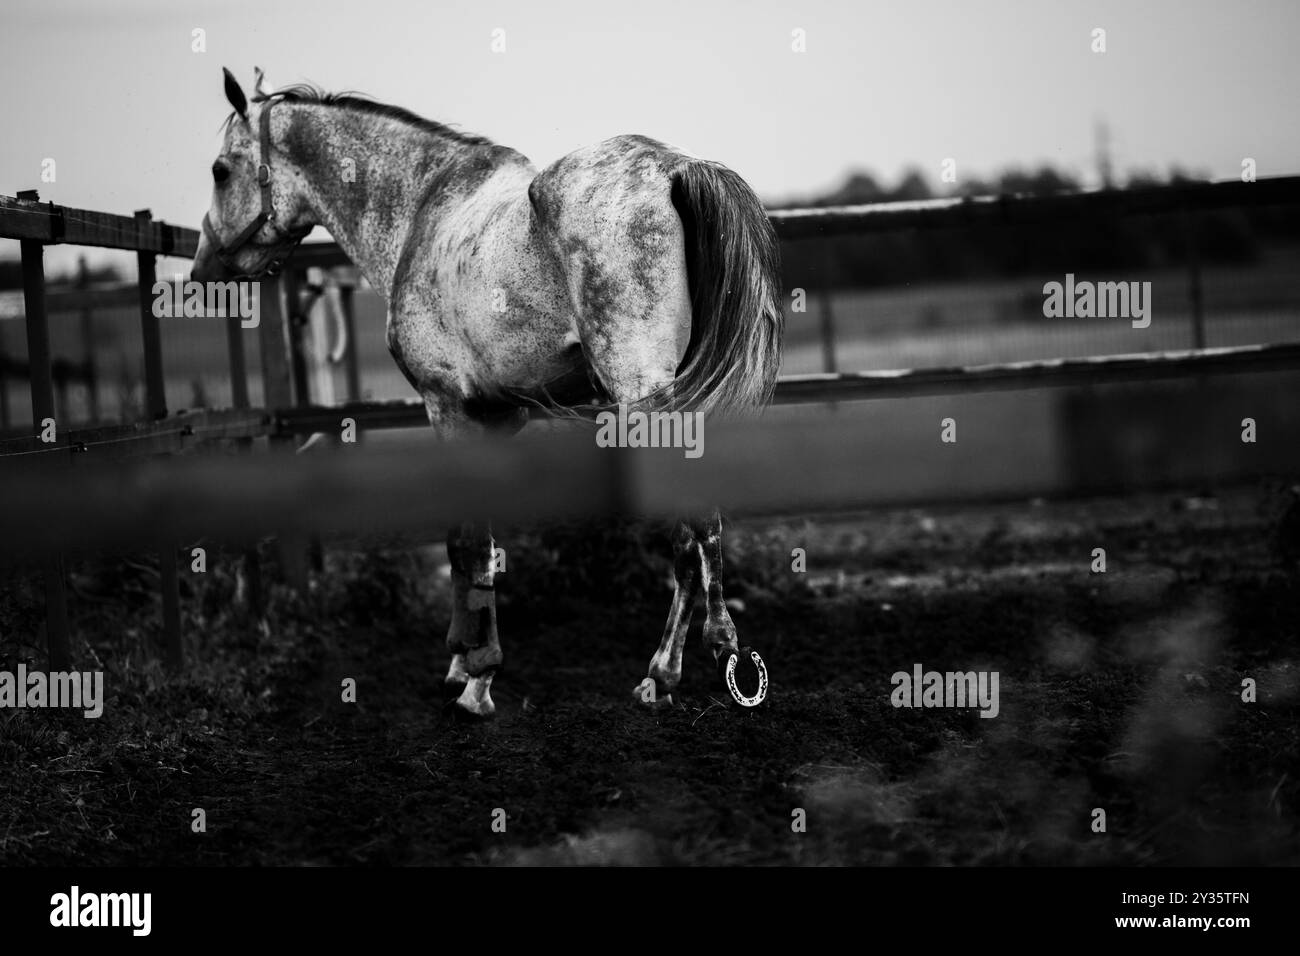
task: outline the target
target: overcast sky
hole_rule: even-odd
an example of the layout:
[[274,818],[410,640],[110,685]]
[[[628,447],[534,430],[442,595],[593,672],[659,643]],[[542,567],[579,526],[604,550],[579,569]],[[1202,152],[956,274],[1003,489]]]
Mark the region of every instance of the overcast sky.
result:
[[[1238,177],[1243,156],[1257,159],[1259,176],[1299,173],[1300,0],[1143,0],[1136,2],[1017,0],[660,0],[632,3],[597,0],[228,0],[213,2],[129,0],[0,0],[0,95],[4,96],[0,194],[31,187],[58,203],[124,214],[145,206],[169,221],[196,227],[206,207],[220,123],[229,110],[221,93],[220,68],[228,65],[250,90],[254,64],[265,68],[272,84],[310,80],[330,89],[355,89],[516,147],[541,166],[582,145],[625,131],[648,134],[735,167],[768,200],[796,198],[833,187],[852,169],[867,169],[892,182],[908,164],[919,165],[936,183],[943,158],[955,158],[958,176],[987,175],[1009,165],[1049,162],[1090,180],[1095,122],[1103,116],[1111,128],[1116,169],[1167,170],[1173,163],[1218,178]],[[1106,53],[1092,53],[1092,30],[1106,29]],[[40,182],[45,158],[56,160],[56,183]],[[806,31],[806,53],[791,50],[794,29]],[[492,52],[492,30],[505,30],[505,53]],[[206,52],[192,52],[195,28],[206,32]],[[0,254],[16,254],[16,244],[0,242]]]

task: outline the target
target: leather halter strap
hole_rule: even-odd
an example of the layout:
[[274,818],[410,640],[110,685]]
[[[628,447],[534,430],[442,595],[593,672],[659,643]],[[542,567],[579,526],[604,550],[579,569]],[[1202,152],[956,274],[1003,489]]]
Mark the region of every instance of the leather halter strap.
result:
[[210,221],[210,213],[205,213],[202,222],[203,233],[213,248],[217,259],[238,278],[256,278],[260,275],[276,275],[282,266],[284,246],[290,247],[305,237],[310,228],[300,234],[282,232],[280,242],[271,247],[270,254],[255,273],[241,273],[233,258],[236,253],[249,244],[266,223],[274,225],[276,217],[272,202],[271,172],[269,163],[271,146],[270,125],[271,100],[267,100],[262,107],[259,118],[260,160],[257,167],[257,181],[260,192],[260,212],[230,243],[222,243]]

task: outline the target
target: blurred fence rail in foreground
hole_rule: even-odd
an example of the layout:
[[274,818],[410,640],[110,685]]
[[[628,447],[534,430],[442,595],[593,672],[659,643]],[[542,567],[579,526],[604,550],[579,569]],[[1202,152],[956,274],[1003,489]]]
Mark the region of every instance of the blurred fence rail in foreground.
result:
[[[889,440],[867,440],[858,421],[844,414],[811,421],[706,423],[702,456],[688,459],[681,448],[635,449],[597,447],[594,425],[573,424],[553,433],[506,440],[434,441],[420,447],[328,446],[308,454],[260,456],[210,454],[103,465],[88,471],[40,458],[7,477],[4,507],[0,509],[0,553],[11,558],[87,549],[117,549],[153,545],[157,540],[238,542],[265,535],[343,535],[403,534],[433,542],[468,514],[508,522],[624,514],[672,517],[720,506],[734,515],[794,514],[891,506],[1033,498],[1060,492],[1062,462],[1011,468],[987,455],[984,441],[994,427],[964,415],[958,441],[942,443],[936,421],[933,440],[906,458],[893,455]],[[1192,423],[1206,452],[1197,464],[1162,476],[1172,484],[1258,477],[1300,466],[1300,416],[1274,429],[1267,444],[1243,444],[1233,409],[1226,409],[1212,420]],[[1067,478],[1071,495],[1125,491],[1122,473],[1076,467]],[[954,471],[962,476],[955,492],[948,477]]]

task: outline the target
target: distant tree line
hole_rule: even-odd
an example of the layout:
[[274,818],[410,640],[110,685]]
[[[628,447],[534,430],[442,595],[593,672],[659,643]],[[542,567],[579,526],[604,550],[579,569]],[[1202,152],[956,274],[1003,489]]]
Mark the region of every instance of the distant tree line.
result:
[[[1069,271],[1135,269],[1185,263],[1189,252],[1187,223],[1179,213],[1019,226],[986,224],[802,240],[783,244],[783,270],[786,286],[816,289],[885,286],[925,280],[1000,277]],[[1256,261],[1265,245],[1300,240],[1300,210],[1289,206],[1214,210],[1197,214],[1198,252],[1203,263],[1246,263]],[[924,175],[915,169],[907,171],[892,190],[868,173],[852,173],[841,187],[823,196],[790,204],[815,207],[919,200],[937,197]],[[1034,171],[1009,170],[992,180],[966,180],[952,195],[989,195],[1010,193],[1047,195],[1079,191],[1079,182],[1046,165]],[[1145,174],[1131,176],[1122,188],[1140,188],[1195,180],[1177,169],[1167,179]]]

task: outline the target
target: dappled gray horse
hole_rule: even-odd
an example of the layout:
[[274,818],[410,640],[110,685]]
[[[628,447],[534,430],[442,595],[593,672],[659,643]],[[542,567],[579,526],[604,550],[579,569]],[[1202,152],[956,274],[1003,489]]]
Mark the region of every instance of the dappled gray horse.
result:
[[[425,403],[431,425],[442,435],[489,431],[514,432],[526,423],[530,403],[563,406],[624,403],[645,409],[738,413],[767,403],[777,376],[782,330],[776,237],[756,195],[736,173],[642,136],[624,135],[569,154],[539,173],[519,152],[360,96],[327,94],[305,85],[268,92],[260,70],[251,102],[227,70],[224,91],[233,108],[213,170],[214,190],[192,272],[199,282],[259,277],[273,272],[314,225],[326,227],[387,303],[387,342],[392,356]],[[756,704],[766,692],[766,673],[755,653],[760,682],[754,694],[737,691],[734,676],[741,648],[721,590],[721,518],[716,515],[680,523],[673,534],[675,591],[665,633],[635,696],[646,705],[663,704],[680,681],[683,643],[697,598],[706,599],[705,639],[736,700]],[[489,687],[502,658],[495,618],[493,542],[486,524],[466,523],[452,532],[447,543],[453,586],[448,682],[463,712],[482,717],[494,713]]]

